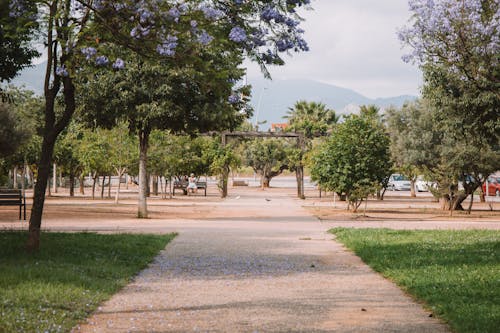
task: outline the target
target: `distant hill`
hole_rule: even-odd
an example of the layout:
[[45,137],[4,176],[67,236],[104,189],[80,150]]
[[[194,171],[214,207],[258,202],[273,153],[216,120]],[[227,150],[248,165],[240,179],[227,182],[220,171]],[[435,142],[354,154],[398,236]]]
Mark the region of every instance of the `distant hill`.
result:
[[249,78],[248,83],[252,85],[252,96],[251,103],[255,109],[253,123],[258,113],[258,121],[267,120],[267,123],[260,128],[268,128],[271,123],[277,123],[284,122],[283,117],[289,109],[299,100],[322,102],[328,107],[333,109],[339,114],[347,114],[359,112],[359,106],[373,104],[379,106],[382,110],[390,106],[400,107],[407,101],[415,100],[417,96],[406,95],[387,98],[383,98],[371,99],[352,90],[332,85],[309,80],[275,80],[271,81],[262,79],[250,80]]
[[15,78],[12,83],[17,86],[25,86],[26,89],[31,90],[40,95],[43,93],[43,88],[44,80],[45,76],[46,62],[39,64],[21,71],[20,75]]
[[[373,104],[379,106],[382,110],[387,107],[392,106],[400,107],[407,101],[415,100],[417,96],[406,95],[387,98],[383,98],[371,99],[358,93],[353,90],[310,80],[266,80],[262,78],[256,79],[249,79],[247,83],[252,85],[252,96],[251,103],[254,109],[254,116],[252,120],[253,124],[257,115],[259,121],[267,120],[267,123],[259,127],[265,130],[269,128],[271,123],[279,123],[284,122],[283,117],[289,108],[293,106],[298,100],[303,100],[321,102],[341,114],[348,114],[358,112],[359,106],[364,105]],[[13,82],[16,85],[23,85],[28,89],[32,90],[39,94],[42,94],[43,88],[43,83],[46,63],[43,63],[24,70]]]

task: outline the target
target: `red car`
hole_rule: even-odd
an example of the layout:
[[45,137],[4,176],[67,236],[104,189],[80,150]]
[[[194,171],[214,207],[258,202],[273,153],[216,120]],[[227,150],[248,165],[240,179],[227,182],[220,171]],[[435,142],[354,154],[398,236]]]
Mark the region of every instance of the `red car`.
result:
[[[485,195],[494,196],[500,196],[500,176],[490,176],[489,178],[488,176],[488,181],[483,183],[482,187]],[[488,183],[488,188],[486,188],[486,183]]]

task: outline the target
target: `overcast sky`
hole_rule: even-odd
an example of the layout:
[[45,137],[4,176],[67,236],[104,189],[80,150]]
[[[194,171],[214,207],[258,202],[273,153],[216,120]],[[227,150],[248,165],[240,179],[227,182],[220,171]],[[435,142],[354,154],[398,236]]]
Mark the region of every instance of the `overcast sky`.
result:
[[[396,35],[397,28],[403,26],[410,17],[406,0],[311,0],[313,11],[302,11],[302,16],[307,20],[302,24],[306,32],[305,37],[311,49],[308,53],[294,54],[292,58],[287,57],[285,66],[271,69],[272,79],[310,79],[352,89],[370,98],[395,96],[404,94],[419,95],[422,80],[421,73],[416,66],[404,63],[400,60],[403,53]],[[260,75],[259,70],[255,65],[248,65],[248,78]]]

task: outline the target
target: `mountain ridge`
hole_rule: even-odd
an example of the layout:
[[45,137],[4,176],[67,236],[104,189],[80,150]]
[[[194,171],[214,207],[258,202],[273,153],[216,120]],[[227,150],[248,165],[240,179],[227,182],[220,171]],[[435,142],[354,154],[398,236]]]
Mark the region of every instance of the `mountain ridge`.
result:
[[[415,100],[418,96],[407,95],[379,98],[369,98],[351,89],[308,79],[269,80],[262,78],[249,78],[247,83],[252,85],[252,97],[250,103],[254,110],[254,115],[251,120],[253,124],[263,121],[267,122],[259,127],[263,129],[268,129],[271,123],[282,123],[287,112],[298,100],[304,100],[324,103],[327,107],[333,109],[339,114],[347,114],[359,112],[359,106],[372,104],[380,107],[382,111],[389,106],[401,107],[407,101]],[[35,91],[35,93],[42,94],[46,63],[40,63],[24,70],[11,82],[15,85],[20,86],[24,85],[28,89]]]

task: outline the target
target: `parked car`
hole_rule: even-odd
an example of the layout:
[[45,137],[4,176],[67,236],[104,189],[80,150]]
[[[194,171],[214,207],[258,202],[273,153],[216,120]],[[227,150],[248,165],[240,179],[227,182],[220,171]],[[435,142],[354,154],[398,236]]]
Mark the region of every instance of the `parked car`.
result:
[[500,196],[500,176],[490,176],[487,181],[488,185],[488,188],[486,188],[486,182],[483,183],[483,191],[485,195],[494,196]]
[[403,175],[399,174],[392,174],[389,178],[387,189],[389,190],[402,191],[410,191],[411,187],[411,183],[408,178]]
[[429,191],[429,188],[434,187],[436,187],[436,183],[433,183],[435,182],[425,180],[423,176],[418,176],[416,181],[415,184],[415,190],[418,192],[424,192]]

